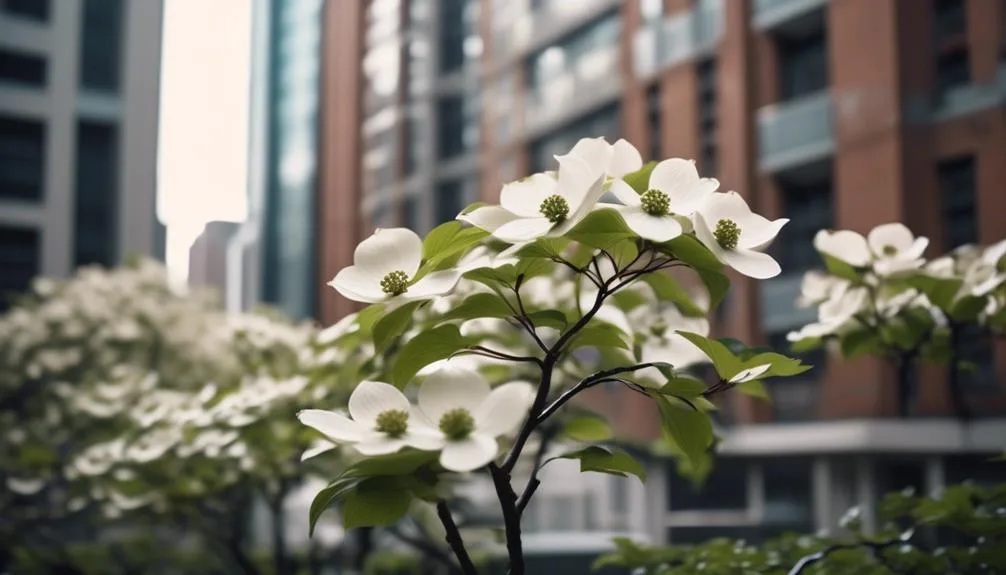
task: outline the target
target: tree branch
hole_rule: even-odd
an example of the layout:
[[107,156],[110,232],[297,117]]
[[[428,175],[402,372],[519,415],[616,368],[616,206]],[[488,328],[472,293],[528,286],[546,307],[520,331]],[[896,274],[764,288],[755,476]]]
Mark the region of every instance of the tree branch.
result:
[[449,555],[438,546],[422,538],[410,536],[404,533],[396,526],[392,526],[385,529],[388,533],[400,541],[415,548],[422,553],[428,556],[447,567],[453,573],[464,573],[451,559]]
[[815,553],[801,558],[788,573],[787,575],[798,575],[802,573],[804,569],[814,564],[823,560],[829,555],[838,551],[865,548],[870,550],[882,563],[886,563],[880,554],[884,549],[895,546],[909,544],[901,539],[894,539],[882,542],[862,541],[854,543],[836,544],[830,546]]
[[504,522],[505,536],[509,561],[509,575],[524,575],[525,569],[521,536],[521,521],[520,514],[517,508],[517,498],[510,481],[510,473],[505,469],[491,463],[489,469],[500,504]]
[[437,514],[446,531],[445,540],[458,560],[462,572],[466,575],[477,575],[477,572],[466,549],[459,530],[445,501],[441,500],[436,503]]
[[558,426],[551,426],[546,428],[542,428],[540,443],[533,462],[531,475],[528,482],[520,496],[516,504],[518,514],[522,515],[524,511],[540,484],[537,476],[542,466],[542,462],[547,451],[552,441],[559,431]]
[[628,373],[649,367],[655,367],[659,362],[647,362],[630,366],[614,368],[598,372],[582,380],[571,388],[564,392],[551,404],[546,407],[538,417],[538,425],[543,422],[577,394],[600,383],[610,381],[624,381],[612,376],[624,373]]
[[542,359],[532,356],[518,356],[495,350],[479,345],[475,345],[457,352],[460,353],[466,353],[503,360],[516,362],[542,364]]

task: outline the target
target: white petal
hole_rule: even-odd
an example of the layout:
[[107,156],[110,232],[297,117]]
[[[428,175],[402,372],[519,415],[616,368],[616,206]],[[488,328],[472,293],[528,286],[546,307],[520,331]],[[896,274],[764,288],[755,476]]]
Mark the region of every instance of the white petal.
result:
[[771,366],[771,364],[765,364],[742,370],[733,376],[729,381],[732,383],[741,383],[753,380],[765,373]]
[[368,456],[384,455],[396,452],[406,445],[406,441],[402,438],[391,438],[383,434],[376,434],[358,443],[354,444],[354,448],[363,455]]
[[620,202],[626,206],[639,206],[641,203],[641,196],[628,184],[623,180],[617,179],[612,181],[609,189],[616,197]]
[[841,230],[833,232],[826,230],[821,230],[815,235],[814,246],[819,252],[827,254],[856,267],[864,267],[869,265],[873,258],[866,239],[861,235],[851,230]]
[[349,266],[339,271],[335,277],[327,284],[348,299],[368,303],[374,303],[382,301],[388,297],[380,287],[380,278],[375,279],[372,275],[357,266]]
[[[589,164],[579,157],[570,155],[556,157],[559,162],[556,193],[565,198],[570,204],[571,209],[582,203],[592,185],[596,180],[600,179],[603,187],[603,183],[606,176],[603,171],[603,167]],[[603,194],[603,190],[598,198]]]
[[659,162],[654,168],[650,175],[649,186],[660,190],[675,199],[688,195],[689,190],[700,178],[694,161],[680,158],[670,158]]
[[996,266],[1003,257],[1006,256],[1006,238],[988,247],[982,255],[982,261],[989,265]]
[[428,377],[419,388],[418,397],[418,407],[431,424],[437,425],[444,413],[456,408],[463,408],[473,413],[490,393],[490,385],[479,373],[452,365],[448,365]]
[[603,186],[604,176],[602,175],[596,179],[579,202],[571,205],[572,211],[570,215],[562,222],[550,231],[549,236],[559,236],[564,234],[570,230],[587,216],[595,207],[605,191]]
[[[602,137],[595,138],[582,138],[577,142],[566,156],[572,156],[578,158],[588,165],[595,168],[600,172],[607,172],[612,162],[614,151],[612,146]],[[565,156],[557,156],[557,160]]]
[[752,214],[747,221],[742,224],[742,231],[739,240],[740,249],[761,250],[768,246],[777,236],[781,230],[790,220],[787,218],[782,218],[770,221],[757,214]]
[[495,437],[512,432],[526,417],[534,395],[532,386],[525,382],[510,382],[493,389],[481,404],[473,413],[478,431]]
[[332,450],[336,448],[336,444],[325,440],[319,440],[312,444],[310,448],[304,451],[301,457],[301,462],[305,461]]
[[681,225],[671,216],[656,217],[646,213],[639,208],[632,208],[621,211],[624,220],[631,229],[642,238],[657,242],[666,242],[682,234]]
[[315,429],[331,439],[340,442],[356,442],[363,436],[365,429],[362,425],[333,411],[314,409],[307,409],[298,412],[297,416],[301,423]]
[[444,446],[439,459],[440,464],[446,469],[458,472],[467,472],[483,467],[494,459],[498,451],[498,446],[495,439],[486,435],[474,432],[469,438],[462,440],[449,442]]
[[517,215],[524,217],[541,217],[540,207],[543,201],[550,196],[556,193],[556,180],[549,175],[542,173],[536,173],[524,179],[504,185],[500,195],[500,203],[503,208]]
[[461,272],[458,270],[443,270],[430,273],[408,288],[403,297],[407,299],[423,299],[449,293],[455,286],[460,278]]
[[461,214],[457,216],[458,220],[468,223],[476,227],[492,232],[503,225],[518,218],[518,216],[499,206],[482,206],[466,214]]
[[536,217],[534,218],[522,218],[514,220],[503,225],[496,229],[492,235],[501,240],[512,243],[519,242],[527,242],[536,239],[545,235],[552,229],[553,225],[546,217]]
[[422,257],[422,239],[414,232],[406,228],[377,229],[372,235],[361,242],[357,247],[354,253],[354,264],[369,276],[377,278],[378,282],[388,274],[394,271],[403,271],[411,278],[419,268]]
[[885,248],[892,247],[900,253],[907,250],[911,247],[914,238],[912,233],[905,225],[898,222],[879,225],[868,233],[867,239],[869,246],[877,256],[885,256]]
[[414,425],[410,423],[410,428],[403,438],[407,445],[416,449],[427,451],[435,451],[443,448],[447,440],[440,431],[424,425]]
[[725,251],[716,240],[704,215],[700,212],[696,212],[693,219],[694,225],[694,230],[696,237],[722,261],[725,261],[722,255]]
[[918,237],[913,242],[909,248],[901,255],[902,258],[913,260],[921,258],[929,244],[929,239],[925,237]]
[[379,414],[389,410],[400,410],[408,413],[410,409],[410,403],[403,393],[393,386],[384,382],[372,381],[362,381],[353,391],[348,402],[348,409],[350,414],[355,421],[368,426],[373,426]]
[[620,139],[611,146],[611,156],[610,163],[607,170],[609,176],[616,178],[620,178],[626,174],[639,170],[643,164],[641,156],[637,148],[624,139]]
[[749,250],[724,250],[720,255],[724,262],[737,271],[746,276],[756,279],[765,279],[777,276],[782,271],[776,260],[767,254]]

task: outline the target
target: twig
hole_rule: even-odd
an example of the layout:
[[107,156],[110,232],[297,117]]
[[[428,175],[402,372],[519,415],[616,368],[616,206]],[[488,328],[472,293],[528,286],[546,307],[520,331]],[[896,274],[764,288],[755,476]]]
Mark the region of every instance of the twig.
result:
[[548,352],[548,346],[541,340],[536,331],[536,327],[526,311],[520,292],[520,288],[523,283],[524,275],[522,274],[517,277],[516,283],[512,288],[514,292],[518,306],[519,315],[515,317],[520,324],[531,337],[542,351]]
[[427,540],[417,537],[413,537],[404,533],[396,526],[387,527],[385,531],[402,542],[412,546],[421,552],[439,562],[445,566],[452,572],[459,573],[464,573],[451,559],[449,555],[439,547]]
[[438,516],[446,531],[445,540],[458,560],[462,572],[466,575],[477,575],[477,572],[471,559],[466,549],[459,530],[445,501],[439,500],[436,506]]
[[519,498],[516,505],[518,514],[522,515],[526,507],[537,489],[540,485],[540,481],[537,476],[543,464],[544,456],[548,449],[552,441],[557,434],[559,430],[558,426],[551,426],[546,428],[542,428],[539,446],[534,459],[530,478]]
[[480,345],[476,345],[459,351],[458,353],[467,353],[487,357],[509,361],[528,363],[533,363],[541,365],[542,359],[532,356],[518,356],[495,350]]
[[538,424],[543,422],[577,394],[602,382],[617,381],[624,383],[632,383],[622,379],[611,377],[619,374],[632,372],[649,367],[655,367],[658,362],[647,362],[639,364],[600,371],[582,380],[559,396],[553,403],[547,406],[538,417]]
[[517,498],[510,481],[510,473],[505,469],[491,463],[488,468],[500,503],[504,522],[505,536],[510,567],[509,575],[524,575],[525,569],[521,536],[521,521],[520,514],[517,508]]
[[838,551],[862,548],[870,549],[874,556],[881,562],[886,564],[886,562],[880,554],[885,548],[901,545],[908,545],[907,541],[899,539],[887,540],[889,541],[879,542],[863,541],[854,543],[838,544],[832,545],[815,553],[801,558],[788,573],[787,575],[799,575],[806,568],[816,563],[821,561],[831,554]]

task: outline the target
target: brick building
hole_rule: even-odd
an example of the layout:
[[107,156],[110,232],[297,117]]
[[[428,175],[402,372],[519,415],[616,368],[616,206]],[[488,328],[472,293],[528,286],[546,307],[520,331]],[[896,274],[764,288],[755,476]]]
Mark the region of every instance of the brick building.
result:
[[[898,220],[932,239],[932,255],[966,242],[990,243],[1006,236],[1006,8],[1002,0],[363,0],[344,0],[327,4],[323,41],[317,258],[324,279],[351,262],[354,245],[376,226],[405,225],[422,233],[476,199],[495,199],[501,184],[549,165],[551,157],[584,136],[626,137],[650,157],[688,156],[766,216],[792,218],[774,249],[785,273],[760,285],[739,278],[716,318],[719,334],[783,348],[785,333],[809,320],[806,311],[793,308],[802,273],[818,264],[811,240],[816,230],[828,227],[865,231],[880,223]],[[734,397],[723,406],[721,456],[705,490],[698,494],[674,475],[673,466],[656,461],[647,486],[589,479],[577,490],[545,494],[529,521],[540,529],[605,528],[644,531],[657,540],[691,541],[718,534],[757,538],[780,529],[832,527],[841,511],[855,502],[869,503],[885,490],[911,485],[927,491],[964,478],[989,479],[1002,471],[982,464],[986,455],[1004,448],[1006,401],[1006,346],[976,341],[973,358],[982,368],[969,382],[969,400],[982,418],[967,427],[947,419],[946,380],[938,368],[920,372],[916,415],[896,421],[894,381],[885,365],[876,360],[830,361],[821,353],[809,360],[819,367],[800,380],[771,384],[772,405]],[[640,397],[625,394],[603,398],[617,425],[636,437],[658,436],[656,416]],[[331,290],[320,290],[317,315],[328,324],[353,308]]]

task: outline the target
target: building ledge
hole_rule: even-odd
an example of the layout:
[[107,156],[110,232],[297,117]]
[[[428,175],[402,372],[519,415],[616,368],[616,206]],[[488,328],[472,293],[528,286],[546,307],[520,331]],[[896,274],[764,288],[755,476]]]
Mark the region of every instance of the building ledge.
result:
[[732,427],[723,431],[724,436],[719,449],[720,454],[739,456],[854,453],[985,453],[992,454],[1006,451],[1006,417],[964,423],[950,419],[821,421],[810,423],[747,425]]

